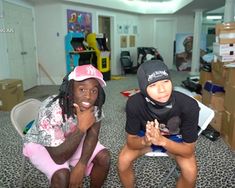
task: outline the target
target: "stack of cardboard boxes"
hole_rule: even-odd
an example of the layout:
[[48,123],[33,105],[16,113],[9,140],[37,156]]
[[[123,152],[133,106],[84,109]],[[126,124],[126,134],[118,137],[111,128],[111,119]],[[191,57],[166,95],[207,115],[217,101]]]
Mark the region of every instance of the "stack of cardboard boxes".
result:
[[216,129],[217,131],[221,132],[222,117],[222,113],[224,110],[224,88],[221,86],[216,84],[211,81],[207,81],[204,85],[202,93],[202,102],[206,105],[210,107],[214,110],[215,114],[215,115],[211,123],[210,123],[212,127]]
[[221,133],[224,139],[231,147],[231,148],[235,150],[235,98],[235,67],[231,68],[224,68],[226,69],[225,84],[225,91],[224,106],[225,110],[223,113],[222,118],[222,122]]
[[212,63],[212,70],[210,80],[203,80],[204,85],[202,95],[202,102],[207,105],[211,107],[215,112],[215,117],[212,121],[211,124],[216,130],[220,132],[222,137],[229,146],[235,151],[235,98],[235,65],[235,48],[235,22],[231,23],[222,23],[216,25],[216,41],[213,45],[213,52],[215,56],[215,60]]
[[5,80],[0,80],[0,111],[10,111],[13,107],[24,99],[23,84],[21,80],[15,79],[3,79]]

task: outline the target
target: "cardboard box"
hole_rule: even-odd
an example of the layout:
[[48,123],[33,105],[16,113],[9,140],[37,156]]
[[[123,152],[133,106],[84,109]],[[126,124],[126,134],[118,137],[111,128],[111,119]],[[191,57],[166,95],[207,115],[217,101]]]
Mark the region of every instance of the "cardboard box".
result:
[[198,94],[192,97],[194,98],[200,102],[202,102],[202,95]]
[[222,122],[222,117],[223,111],[217,112],[219,111],[214,110],[215,114],[215,115],[211,122],[210,123],[210,124],[213,128],[219,132],[221,132]]
[[206,105],[207,106],[209,106],[210,105],[211,93],[204,89],[202,91],[202,103]]
[[235,99],[234,101],[235,93],[235,86],[226,85],[225,90],[225,95],[224,104],[225,110],[229,111],[231,113],[235,113]]
[[223,77],[220,73],[213,71],[212,72],[212,82],[218,85],[225,86],[225,77]]
[[226,70],[225,83],[226,81],[225,88],[226,86],[226,85],[235,86],[235,67],[228,67],[228,69],[225,65]]
[[215,32],[216,36],[220,36],[218,35],[225,32],[231,32],[235,31],[235,22],[226,22],[224,23],[217,23],[215,27]]
[[211,107],[216,111],[220,112],[225,110],[224,107],[224,101],[225,93],[219,92],[212,94],[210,102]]
[[200,77],[199,82],[203,87],[206,81],[207,83],[208,79],[210,82],[212,79],[212,73],[211,72],[207,72],[202,70],[200,72]]
[[13,79],[6,79],[4,80],[0,80],[0,110],[6,111],[10,111],[12,108],[13,107],[24,99],[23,85],[21,80]]
[[232,150],[235,150],[235,114],[233,113],[227,112],[229,111],[224,111],[222,115],[222,122],[221,133],[222,137],[226,143],[230,146]]
[[217,60],[218,61],[215,61],[211,63],[211,67],[214,72],[222,72],[223,70],[223,63]]
[[219,61],[215,61],[217,62],[214,62],[211,64],[212,68],[212,81],[215,85],[216,84],[223,86],[225,85],[225,81],[226,71],[227,69],[223,66],[229,63],[227,63]]
[[224,98],[225,94],[222,92],[215,92],[217,93],[208,92],[207,90],[203,89],[202,96],[202,103],[208,106],[209,106],[214,109],[214,110],[219,112],[224,111]]
[[229,31],[227,31],[228,33],[225,32],[219,35],[218,38],[218,42],[221,44],[231,44],[235,43],[235,31],[232,32],[232,33]]
[[213,53],[216,55],[220,56],[235,55],[235,44],[225,44],[213,43]]
[[224,55],[222,56],[217,56],[217,59],[221,62],[231,62],[235,61],[235,55]]
[[216,24],[216,42],[220,43],[221,44],[231,44],[235,43],[235,22],[228,22],[226,23],[222,23]]

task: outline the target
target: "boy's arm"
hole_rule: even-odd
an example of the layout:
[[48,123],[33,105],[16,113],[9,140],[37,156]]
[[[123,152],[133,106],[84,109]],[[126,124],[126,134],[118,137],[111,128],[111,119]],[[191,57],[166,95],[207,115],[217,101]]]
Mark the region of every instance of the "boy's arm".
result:
[[[184,157],[189,157],[193,155],[194,155],[195,147],[195,142],[191,143],[181,142],[180,143],[173,141],[166,137],[162,135],[161,134],[158,125],[158,123],[150,122],[147,125],[148,128],[149,126],[151,140],[152,144],[164,147],[168,152],[172,154],[177,155]],[[156,125],[157,123],[157,127]]]
[[151,142],[147,134],[144,134],[146,135],[141,137],[137,135],[135,135],[127,134],[127,146],[131,149],[137,150],[145,148],[150,146],[151,144]]
[[181,142],[179,143],[171,140],[165,137],[164,136],[164,141],[161,142],[160,146],[164,147],[168,152],[174,154],[174,155],[178,155],[184,157],[189,157],[193,155],[194,155],[195,149],[195,142],[191,143]]

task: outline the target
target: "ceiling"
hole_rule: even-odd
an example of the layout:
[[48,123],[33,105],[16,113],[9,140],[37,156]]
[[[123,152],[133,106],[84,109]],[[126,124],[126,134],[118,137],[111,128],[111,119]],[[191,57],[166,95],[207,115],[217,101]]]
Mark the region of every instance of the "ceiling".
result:
[[[214,11],[213,13],[217,14],[215,13],[221,14],[221,8],[217,13],[216,10],[219,8],[223,7],[225,4],[225,0],[98,0],[100,1],[94,0],[64,0],[64,2],[68,2],[79,3],[94,6],[102,7],[108,9],[113,9],[122,11],[135,13],[140,14],[194,14],[195,10],[199,10],[197,9],[203,10],[203,12]],[[35,2],[37,1],[35,0],[31,0]]]

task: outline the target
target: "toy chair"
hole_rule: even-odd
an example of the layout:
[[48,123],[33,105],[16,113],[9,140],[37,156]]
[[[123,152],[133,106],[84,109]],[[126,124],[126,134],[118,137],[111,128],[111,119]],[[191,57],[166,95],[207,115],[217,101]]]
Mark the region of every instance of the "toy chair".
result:
[[124,73],[124,74],[129,73],[136,73],[137,69],[137,67],[133,67],[133,61],[132,59],[129,51],[121,51],[120,57],[120,61],[122,69]]
[[132,72],[133,67],[133,63],[130,59],[129,57],[125,56],[124,56],[120,58],[121,66],[124,73],[125,74],[128,72]]
[[128,51],[121,51],[120,57],[124,57],[125,56],[130,58],[131,60],[130,52]]
[[[197,102],[200,108],[199,114],[198,129],[199,127],[198,135],[200,135],[207,127],[211,121],[214,117],[215,114],[213,110],[205,105],[203,104],[199,101],[195,99]],[[169,178],[175,173],[175,176],[178,177],[179,175],[177,169],[177,164],[175,164],[171,167],[170,168],[168,174],[165,176],[160,185],[159,188],[163,188],[163,187]],[[167,153],[156,150],[152,152],[146,153],[144,159],[146,160],[147,157],[169,157]],[[180,88],[174,88],[180,92],[182,92],[183,90],[179,87]],[[183,92],[184,93],[192,97],[192,96],[189,91],[188,93]],[[164,160],[162,160],[162,164],[165,166],[167,166],[168,165],[164,164]],[[143,162],[145,163],[144,160]]]
[[[24,135],[23,132],[24,130],[26,125],[28,124],[37,117],[38,111],[41,104],[41,101],[34,99],[30,98],[32,99],[28,99],[14,106],[10,113],[10,115],[11,121],[13,126],[21,137],[22,139]],[[19,187],[23,187],[24,165],[25,167],[25,157],[22,153],[22,155],[21,174],[19,183]]]

